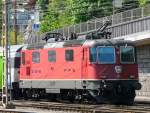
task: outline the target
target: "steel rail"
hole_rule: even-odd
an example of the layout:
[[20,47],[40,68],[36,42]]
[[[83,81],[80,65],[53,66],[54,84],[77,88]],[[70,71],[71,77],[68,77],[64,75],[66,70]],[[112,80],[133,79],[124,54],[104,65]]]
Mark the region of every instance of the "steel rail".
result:
[[91,113],[149,113],[150,111],[150,105],[146,104],[147,105],[143,104],[136,104],[131,106],[123,105],[117,105],[101,104],[97,105],[83,104],[77,104],[65,103],[49,102],[30,101],[26,101],[22,100],[23,101],[18,100],[20,101],[13,101],[14,106],[19,107],[25,107],[25,108],[27,107],[32,108],[43,109],[55,111],[67,111],[74,112]]

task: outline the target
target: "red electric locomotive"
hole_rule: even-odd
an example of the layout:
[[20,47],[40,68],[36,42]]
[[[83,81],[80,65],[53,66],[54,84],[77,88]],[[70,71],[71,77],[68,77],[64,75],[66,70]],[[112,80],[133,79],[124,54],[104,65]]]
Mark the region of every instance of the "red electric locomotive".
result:
[[135,50],[134,46],[130,42],[122,40],[105,40],[99,39],[101,40],[79,40],[49,43],[40,47],[41,48],[35,47],[24,47],[22,51],[20,74],[20,85],[24,92],[23,94],[30,95],[35,95],[41,96],[47,93],[60,94],[63,99],[67,97],[72,100],[86,98],[94,99],[98,102],[104,101],[104,100],[116,102],[117,101],[133,102],[135,95],[135,90],[139,90],[140,86],[138,80],[138,69],[136,61]]
[[[35,97],[39,97],[58,98],[63,100],[66,99],[72,101],[77,101],[86,100],[99,103],[103,102],[122,103],[130,104],[133,103],[135,95],[135,90],[138,90],[142,87],[138,80],[138,68],[136,60],[136,50],[134,46],[130,41],[111,39],[91,39],[87,39],[78,39],[62,41],[52,41],[45,44],[33,45],[28,45],[23,48],[21,54],[20,79],[20,88],[22,88],[23,93],[24,97],[28,98]],[[55,37],[58,37],[57,34],[56,32]],[[93,34],[91,37],[95,37]],[[55,38],[56,40],[59,38]],[[98,37],[99,35],[95,36]]]

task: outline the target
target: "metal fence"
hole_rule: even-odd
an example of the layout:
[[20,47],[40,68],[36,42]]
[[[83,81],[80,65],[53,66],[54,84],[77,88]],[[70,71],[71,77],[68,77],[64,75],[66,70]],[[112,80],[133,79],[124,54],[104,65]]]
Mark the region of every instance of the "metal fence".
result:
[[149,17],[141,18],[142,19],[137,19],[133,21],[126,22],[122,24],[123,23],[115,25],[114,25],[107,28],[107,30],[111,32],[112,34],[111,36],[112,38],[126,35],[135,33],[144,31],[149,30],[150,30],[150,15]]
[[[116,29],[115,32],[113,32],[113,37],[119,36],[122,35],[127,35],[129,32],[129,34],[135,32],[139,32],[143,30],[144,29],[146,28],[141,29],[139,24],[139,28],[135,28],[137,29],[131,31],[130,29],[135,26],[131,24],[133,23],[129,24],[131,25],[127,25],[121,28],[121,26],[120,24],[127,24],[127,22],[129,22],[150,16],[150,5],[147,5],[147,6],[130,10],[123,12],[115,14],[111,16],[101,18],[97,18],[89,21],[74,25],[73,25],[66,27],[62,28],[52,31],[53,32],[57,32],[63,34],[65,36],[70,36],[70,35],[72,32],[79,33],[87,32],[93,30],[95,30],[102,26],[105,22],[107,20],[111,20],[112,22],[112,28],[108,28],[112,30],[110,31],[115,31],[113,30]],[[120,34],[120,30],[123,29],[127,29],[124,31]],[[120,27],[116,27],[116,26],[120,26]],[[142,22],[141,25],[143,25]],[[147,26],[146,23],[145,25]],[[135,22],[134,24],[136,24]]]
[[[77,33],[84,33],[95,30],[101,27],[106,21],[106,20],[110,20],[112,21],[112,25],[107,28],[107,32],[108,31],[112,32],[111,38],[122,36],[138,32],[141,32],[146,30],[150,30],[150,5],[147,5],[147,6],[130,10],[120,13],[115,14],[111,16],[100,18],[95,19],[85,22],[79,24],[73,25],[67,27],[61,28],[50,32],[57,32],[63,34],[63,36],[69,37],[70,36],[72,32]],[[42,38],[38,36],[40,35],[35,35],[35,33],[33,33],[33,36],[29,37],[28,38],[24,43],[30,44],[33,43],[37,43],[42,42],[44,41],[40,39]]]

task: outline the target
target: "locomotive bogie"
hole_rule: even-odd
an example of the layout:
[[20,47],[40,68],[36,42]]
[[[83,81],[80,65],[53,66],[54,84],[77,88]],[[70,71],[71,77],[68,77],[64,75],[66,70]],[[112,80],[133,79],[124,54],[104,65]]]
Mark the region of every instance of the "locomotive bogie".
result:
[[[77,81],[73,80],[75,81],[67,80],[60,80],[54,81],[56,80],[51,81],[47,81],[43,80],[44,81],[40,80],[42,81],[20,81],[20,88],[27,88],[44,89],[44,88],[48,91],[50,91],[50,89],[54,90],[61,89],[79,89],[96,90],[100,89],[107,90],[112,90],[119,86],[119,87],[123,87],[128,89],[129,88],[136,90],[140,89],[140,86],[138,81],[136,80],[92,80],[94,81],[88,80],[90,81],[86,80],[82,81],[78,80]],[[59,91],[58,92],[59,94]]]
[[[41,82],[35,81],[22,81],[21,84],[22,84],[21,87],[23,89],[23,93],[28,93],[26,94],[25,95],[25,99],[27,95],[31,98],[36,97],[40,97],[47,98],[48,95],[52,95],[57,97],[58,95],[61,96],[61,100],[66,99],[70,100],[69,99],[76,101],[74,100],[81,100],[79,101],[86,99],[86,101],[90,101],[92,100],[98,103],[112,102],[115,103],[120,103],[124,102],[122,100],[123,98],[125,99],[124,103],[126,100],[130,99],[126,103],[132,100],[132,103],[134,100],[136,87],[134,86],[139,83],[138,82],[137,80],[129,80],[131,81],[123,80],[117,81],[111,80],[107,80],[87,81],[89,80],[83,81],[78,81],[45,81]],[[34,96],[37,95],[39,96]],[[32,92],[32,96],[31,94]]]

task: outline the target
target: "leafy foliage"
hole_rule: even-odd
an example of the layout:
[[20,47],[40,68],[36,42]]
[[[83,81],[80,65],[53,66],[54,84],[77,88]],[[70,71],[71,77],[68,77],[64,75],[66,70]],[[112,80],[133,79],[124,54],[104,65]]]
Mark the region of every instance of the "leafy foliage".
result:
[[48,10],[44,16],[43,19],[41,26],[41,31],[44,32],[50,31],[67,25],[73,24],[74,20],[73,15],[72,17],[72,13],[70,9],[70,8],[72,4],[72,1],[70,0],[52,0],[49,4]]
[[[110,15],[114,12],[112,11],[115,10],[115,13],[121,12],[127,10],[139,7],[139,6],[143,6],[147,4],[149,0],[123,0],[123,3],[121,8],[115,8],[115,6],[113,10],[113,0],[48,0],[38,0],[39,5],[39,7],[40,5],[44,12],[44,15],[41,24],[41,31],[44,32],[50,31],[72,24],[81,23],[79,22],[84,22],[91,19],[98,18]],[[47,5],[48,3],[48,9],[47,9],[43,6]],[[46,10],[48,11],[45,11]]]
[[37,3],[38,3],[40,7],[43,11],[48,9],[49,0],[38,0]]
[[148,0],[137,0],[139,1],[139,5],[142,7],[146,5],[146,3],[149,3],[150,1]]
[[140,6],[144,6],[146,4],[146,0],[138,0],[140,5]]
[[117,9],[116,12],[117,13],[121,12],[132,9],[139,7],[139,3],[138,0],[123,0],[122,7]]
[[41,31],[44,32],[50,31],[56,29],[72,24],[86,21],[90,19],[106,16],[112,14],[112,0],[76,0],[51,0],[50,2],[49,0],[49,5],[48,10],[44,15],[43,19],[41,23]]
[[73,13],[75,16],[75,22],[82,22],[86,21],[90,19],[92,19],[96,17],[97,18],[110,15],[111,13],[112,15],[112,0],[106,0],[108,1],[104,0],[73,0],[73,6],[72,11],[75,13]]
[[[10,45],[15,45],[14,32],[15,31],[9,31],[10,41]],[[17,33],[17,41],[18,43],[16,44],[22,44],[23,42],[24,37],[23,33],[19,33],[18,35]]]

